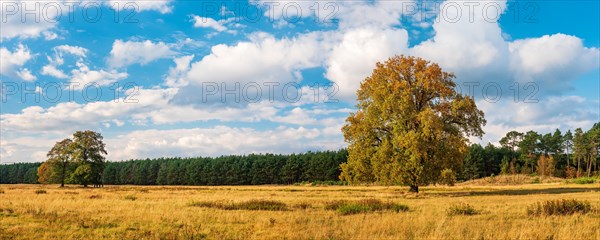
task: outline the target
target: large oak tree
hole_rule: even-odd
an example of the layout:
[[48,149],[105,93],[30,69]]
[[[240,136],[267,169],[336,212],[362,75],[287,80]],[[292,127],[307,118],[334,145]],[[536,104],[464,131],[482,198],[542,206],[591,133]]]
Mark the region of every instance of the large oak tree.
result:
[[443,71],[437,64],[415,57],[395,56],[383,63],[378,63],[371,76],[362,81],[358,94],[357,111],[349,116],[342,130],[348,144],[349,158],[347,163],[341,164],[342,172],[340,178],[351,183],[374,182],[382,184],[401,184],[410,186],[410,191],[417,192],[419,186],[439,181],[440,173],[445,169],[459,170],[467,150],[468,136],[482,137],[483,133],[481,126],[485,124],[484,113],[477,109],[474,100],[455,91],[454,74]]

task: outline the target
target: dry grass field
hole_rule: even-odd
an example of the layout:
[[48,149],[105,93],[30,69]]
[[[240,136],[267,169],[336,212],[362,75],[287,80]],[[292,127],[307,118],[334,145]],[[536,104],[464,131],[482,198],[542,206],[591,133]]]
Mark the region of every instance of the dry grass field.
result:
[[[214,187],[108,186],[101,189],[85,188],[73,186],[61,189],[56,185],[0,185],[0,239],[256,239],[600,239],[600,184],[579,185],[556,182],[513,186],[491,185],[463,185],[452,187],[435,186],[423,187],[418,195],[407,193],[407,187],[359,186],[222,186]],[[579,214],[564,216],[530,216],[527,212],[527,207],[539,201],[555,199],[576,199],[591,202],[592,211],[583,215]],[[408,211],[384,208],[366,213],[351,207],[349,212],[333,209],[332,204],[339,200],[371,202],[382,205],[399,204],[408,206]],[[473,207],[474,215],[449,214],[449,209],[460,204],[468,204]],[[268,200],[278,204],[268,210],[257,210],[247,201]],[[351,214],[354,209],[360,213]]]

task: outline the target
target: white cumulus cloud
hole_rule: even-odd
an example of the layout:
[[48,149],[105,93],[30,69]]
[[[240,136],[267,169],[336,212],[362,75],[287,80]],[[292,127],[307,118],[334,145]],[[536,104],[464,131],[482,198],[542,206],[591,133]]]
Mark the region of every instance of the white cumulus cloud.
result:
[[27,68],[25,68],[16,73],[18,76],[25,81],[33,81],[37,79],[37,77],[32,74]]
[[[200,103],[204,100],[201,94],[203,84],[208,83],[227,87],[232,90],[238,83],[241,87],[247,84],[257,84],[261,86],[263,99],[268,98],[269,90],[264,83],[275,83],[280,84],[278,91],[281,92],[282,86],[288,83],[296,82],[300,80],[295,71],[320,66],[328,52],[327,45],[322,43],[324,36],[319,31],[291,38],[278,39],[266,33],[257,33],[250,36],[250,40],[231,45],[220,44],[212,47],[210,54],[204,57],[199,61],[193,62],[187,75],[190,84],[180,92],[177,101],[188,103]],[[220,95],[215,97],[220,99]]]
[[111,0],[106,2],[110,7],[114,9],[119,11],[130,10],[135,10],[136,12],[149,11],[156,11],[162,14],[172,13],[173,7],[171,4],[172,0],[149,0],[151,1],[145,0]]
[[55,66],[50,64],[43,67],[42,66],[41,74],[44,75],[50,76],[61,79],[65,79],[69,77],[69,76]]
[[153,43],[149,40],[140,42],[134,41],[123,41],[118,38],[113,44],[108,60],[108,64],[113,67],[123,67],[134,64],[139,64],[144,65],[161,58],[167,58],[175,54],[168,45],[162,42]]
[[55,50],[61,53],[67,53],[76,56],[80,57],[85,58],[87,53],[89,50],[85,48],[78,46],[65,45],[61,45],[54,48]]
[[[136,131],[120,136],[115,139],[107,139],[109,158],[119,160],[133,158],[176,156],[216,156],[232,154],[271,153],[281,153],[304,152],[310,150],[319,150],[330,149],[328,139],[319,141],[319,137],[323,134],[320,129],[300,127],[280,127],[269,130],[258,130],[251,128],[243,128],[223,126],[217,126],[209,128],[199,128],[164,130],[148,130]],[[286,139],[285,143],[279,139]]]
[[516,80],[523,82],[534,82],[543,83],[544,90],[561,92],[563,90],[572,88],[572,81],[584,74],[592,69],[600,67],[600,50],[597,48],[588,48],[584,46],[581,39],[577,37],[563,34],[554,34],[540,37],[517,40],[509,44],[509,48],[511,56],[510,70],[514,72]]
[[[73,9],[73,5],[79,2],[58,0],[56,1],[41,1],[19,0],[13,1],[2,1],[2,5],[0,8],[0,14],[2,17],[2,29],[0,37],[0,42],[7,39],[18,38],[23,39],[44,36],[46,40],[52,40],[56,38],[56,34],[52,32],[56,27],[59,20],[68,17],[69,11]],[[25,9],[29,10],[26,13]]]
[[327,62],[327,68],[326,77],[330,80],[336,83],[339,87],[340,99],[352,101],[355,97],[356,91],[360,86],[360,82],[365,78],[371,74],[375,66],[376,62],[383,61],[392,56],[406,52],[408,47],[408,35],[406,31],[402,29],[392,30],[386,30],[366,28],[355,29],[350,30],[343,34],[342,41],[335,46],[331,55]]
[[21,44],[19,44],[14,50],[10,50],[4,47],[0,47],[0,62],[3,64],[0,64],[0,74],[7,76],[14,76],[17,74],[17,70],[24,65],[31,59],[32,59],[33,55],[27,47]]
[[212,18],[196,16],[195,15],[191,18],[193,18],[194,25],[193,26],[197,28],[211,28],[219,32],[227,31],[227,27],[223,26],[226,21],[227,20],[222,20],[218,21]]
[[79,62],[76,64],[78,68],[71,71],[71,78],[70,82],[72,89],[82,89],[91,84],[98,86],[107,86],[120,80],[127,78],[128,74],[123,72],[119,72],[115,70],[108,70],[110,71],[102,70],[91,70],[85,63]]

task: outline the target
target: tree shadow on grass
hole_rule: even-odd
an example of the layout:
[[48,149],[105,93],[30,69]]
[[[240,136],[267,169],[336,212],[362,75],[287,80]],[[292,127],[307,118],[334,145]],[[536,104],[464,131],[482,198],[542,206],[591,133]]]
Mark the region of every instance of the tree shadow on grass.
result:
[[517,189],[495,190],[476,190],[462,191],[440,192],[430,192],[425,194],[432,196],[446,196],[450,197],[467,196],[482,196],[505,195],[523,195],[546,194],[561,194],[570,193],[593,192],[600,192],[600,187],[588,188],[579,187],[575,188],[556,188],[534,189]]

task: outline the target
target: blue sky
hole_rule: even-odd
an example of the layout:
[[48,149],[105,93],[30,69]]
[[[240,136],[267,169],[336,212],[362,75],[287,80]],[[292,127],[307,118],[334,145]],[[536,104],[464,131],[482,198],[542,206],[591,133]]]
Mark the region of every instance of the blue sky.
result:
[[[340,130],[348,113],[354,111],[355,91],[377,62],[399,54],[419,56],[438,63],[447,71],[455,72],[461,92],[473,95],[486,116],[485,136],[472,142],[494,143],[509,130],[549,132],[557,128],[564,131],[580,127],[586,129],[600,120],[600,1],[357,1],[119,1],[79,2],[75,5],[65,5],[64,1],[2,1],[0,75],[2,79],[1,140],[1,162],[32,162],[45,160],[45,154],[55,142],[67,137],[76,130],[90,129],[103,133],[111,160],[168,156],[211,156],[268,152],[283,153],[336,149],[346,146]],[[34,13],[24,14],[24,9],[33,9]]]

